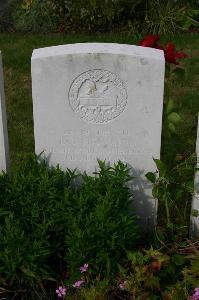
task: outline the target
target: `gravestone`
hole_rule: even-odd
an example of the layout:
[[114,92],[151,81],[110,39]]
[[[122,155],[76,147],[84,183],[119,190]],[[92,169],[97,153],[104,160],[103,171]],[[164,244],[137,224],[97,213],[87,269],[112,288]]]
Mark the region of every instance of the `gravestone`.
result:
[[1,51],[0,53],[0,174],[3,170],[4,172],[8,171],[8,160],[9,162],[8,155],[8,144],[7,127],[6,114],[5,99],[4,88],[3,71],[2,62]]
[[[199,171],[196,171],[195,178],[195,191],[192,202],[191,223],[190,234],[192,238],[199,238]],[[199,168],[199,116],[198,118],[198,122],[197,139],[196,144],[197,162],[197,168]]]
[[135,196],[134,206],[143,226],[148,229],[153,228],[156,218],[157,202],[152,196],[151,185],[145,177],[146,172],[156,170],[152,157],[160,158],[161,135],[164,77],[164,68],[165,64],[163,51],[155,49],[129,45],[115,44],[85,43],[52,47],[34,50],[32,57],[32,87],[34,120],[35,150],[38,155],[44,150],[51,166],[59,164],[62,169],[75,168],[90,173],[95,171],[98,159],[113,163],[120,160],[128,164],[135,178],[132,182],[131,187]]

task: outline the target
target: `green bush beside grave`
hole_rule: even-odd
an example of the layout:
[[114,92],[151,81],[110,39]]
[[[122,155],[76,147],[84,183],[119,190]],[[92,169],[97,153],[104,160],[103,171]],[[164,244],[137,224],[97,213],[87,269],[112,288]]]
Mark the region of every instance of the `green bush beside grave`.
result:
[[[131,179],[126,165],[120,162],[111,167],[107,166],[104,162],[99,162],[99,172],[92,176],[68,170],[64,172],[58,168],[49,168],[46,162],[38,157],[31,155],[21,161],[11,175],[4,174],[0,176],[0,241],[0,289],[3,299],[22,299],[26,300],[51,299],[56,299],[56,295],[62,295],[62,299],[94,300],[123,299],[178,299],[187,300],[189,296],[199,284],[198,245],[197,241],[191,243],[182,238],[183,232],[178,224],[179,218],[170,219],[170,227],[164,226],[160,232],[157,226],[154,236],[143,240],[143,236],[139,239],[138,227],[129,205],[132,200],[132,196],[126,184]],[[178,169],[169,175],[163,167],[161,161],[155,161],[161,175],[159,181],[155,181],[155,176],[152,172],[146,176],[154,183],[154,193],[158,193],[161,202],[161,192],[172,194],[172,188],[173,180],[181,180],[181,185],[175,193],[184,192],[186,180],[181,172],[186,176],[185,169],[193,168],[188,161]],[[178,195],[174,196],[173,201],[176,209],[183,211],[177,200]],[[171,214],[173,207],[167,204]],[[168,182],[167,190],[163,181]],[[161,215],[165,214],[167,207]],[[165,221],[169,221],[166,215]],[[171,229],[174,229],[171,237]]]
[[[41,161],[36,157],[31,155],[17,167],[13,175],[4,175],[0,177],[0,201],[1,205],[0,214],[0,280],[3,287],[11,292],[25,290],[41,292],[41,284],[55,281],[66,272],[75,279],[79,271],[79,266],[86,261],[93,265],[93,274],[109,275],[113,276],[118,269],[118,264],[125,260],[126,251],[135,247],[135,243],[138,237],[138,230],[135,217],[130,213],[129,206],[132,195],[126,185],[131,178],[128,173],[127,166],[120,162],[113,167],[108,167],[104,162],[99,162],[99,173],[92,177],[85,174],[80,175],[67,169],[65,173],[58,168],[48,168],[45,161]],[[79,187],[75,181],[81,181]]]

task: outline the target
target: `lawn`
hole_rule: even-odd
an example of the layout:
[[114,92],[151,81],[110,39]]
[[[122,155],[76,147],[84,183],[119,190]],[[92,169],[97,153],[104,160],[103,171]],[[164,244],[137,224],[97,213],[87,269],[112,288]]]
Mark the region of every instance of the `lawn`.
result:
[[[13,33],[11,34],[0,34],[0,47],[3,57],[7,111],[9,138],[11,161],[15,163],[19,154],[25,154],[34,151],[33,120],[32,109],[31,86],[31,56],[33,49],[38,48],[55,45],[82,42],[110,42],[132,44],[137,44],[141,37],[132,37],[127,34],[115,34],[85,35],[60,35],[56,34],[46,35],[22,35]],[[177,82],[172,87],[172,97],[175,103],[175,108],[182,118],[178,128],[178,135],[174,135],[168,142],[163,135],[162,144],[162,156],[167,163],[172,162],[175,158],[177,153],[181,155],[186,155],[195,152],[195,147],[197,116],[199,109],[198,93],[199,77],[199,39],[197,34],[186,34],[178,36],[163,37],[161,41],[166,42],[171,41],[175,43],[177,49],[183,49],[189,56],[185,61],[181,63],[186,70],[185,78]]]

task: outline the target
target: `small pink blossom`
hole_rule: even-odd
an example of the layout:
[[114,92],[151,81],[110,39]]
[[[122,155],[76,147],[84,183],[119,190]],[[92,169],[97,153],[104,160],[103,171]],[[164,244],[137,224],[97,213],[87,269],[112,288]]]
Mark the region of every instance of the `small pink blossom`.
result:
[[80,286],[86,281],[82,280],[80,280],[76,281],[73,285],[73,287],[78,288],[82,287]]
[[87,272],[89,264],[88,266],[88,264],[84,264],[84,265],[80,267],[80,272],[83,273]]
[[64,286],[62,287],[63,286],[59,286],[59,287],[56,291],[57,296],[60,297],[65,297],[67,290]]
[[124,281],[119,284],[119,288],[123,290],[125,289],[126,281]]
[[193,295],[192,294],[191,298],[188,299],[192,300],[199,300],[199,288],[195,288]]

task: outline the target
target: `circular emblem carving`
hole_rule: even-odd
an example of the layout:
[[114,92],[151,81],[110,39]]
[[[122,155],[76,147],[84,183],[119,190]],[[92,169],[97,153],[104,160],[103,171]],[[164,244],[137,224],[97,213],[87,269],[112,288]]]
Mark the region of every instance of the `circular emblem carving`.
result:
[[72,83],[69,90],[69,99],[70,105],[74,112],[78,113],[81,118],[91,123],[106,123],[112,120],[120,115],[123,111],[127,103],[127,93],[125,85],[117,75],[109,71],[101,69],[93,69],[85,72],[79,75]]

